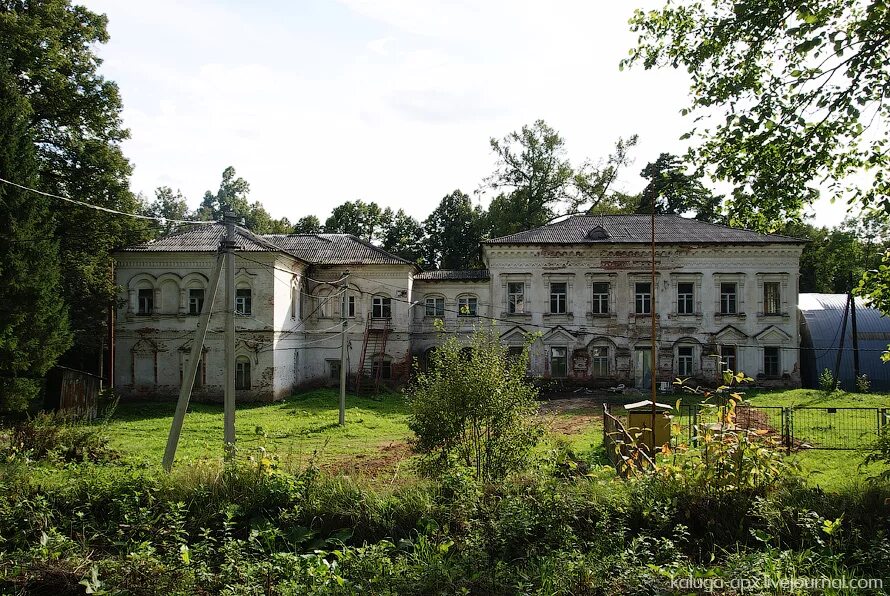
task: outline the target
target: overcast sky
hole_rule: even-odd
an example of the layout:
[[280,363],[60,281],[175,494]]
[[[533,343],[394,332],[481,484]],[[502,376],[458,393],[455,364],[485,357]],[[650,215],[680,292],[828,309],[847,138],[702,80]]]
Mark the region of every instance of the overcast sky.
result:
[[[618,63],[635,41],[626,23],[634,7],[654,8],[664,1],[603,2],[567,1],[533,2],[497,1],[327,0],[240,2],[82,0],[90,9],[109,15],[110,42],[99,49],[103,74],[119,84],[124,101],[124,123],[132,132],[123,149],[135,166],[131,188],[150,196],[160,184],[180,189],[194,208],[206,189],[217,189],[222,170],[230,165],[251,184],[251,200],[260,200],[275,217],[315,214],[324,220],[335,205],[359,198],[399,208],[423,220],[443,196],[457,187],[471,194],[495,167],[488,141],[541,118],[563,134],[572,161],[605,158],[619,136],[640,135],[634,162],[621,178],[621,189],[635,193],[645,185],[638,172],[661,152],[683,153],[685,146],[678,138],[690,124],[678,112],[686,104],[687,81],[682,71],[619,71]],[[840,206],[822,206],[815,222],[828,225],[838,223],[844,214]]]

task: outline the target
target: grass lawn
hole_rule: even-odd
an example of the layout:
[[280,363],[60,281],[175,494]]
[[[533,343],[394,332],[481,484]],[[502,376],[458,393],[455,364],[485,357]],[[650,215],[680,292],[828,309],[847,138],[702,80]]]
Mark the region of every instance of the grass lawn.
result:
[[[338,464],[359,464],[365,459],[372,461],[388,460],[407,451],[406,441],[410,436],[404,402],[399,394],[384,395],[376,399],[347,395],[346,427],[338,426],[338,394],[335,390],[321,389],[290,397],[280,402],[269,404],[239,404],[236,411],[236,441],[239,457],[248,457],[262,447],[277,455],[286,466],[298,467],[307,464],[314,454],[317,462],[325,467],[338,468]],[[120,404],[108,427],[113,447],[121,451],[125,459],[160,466],[176,403],[172,401],[124,402]],[[220,460],[223,455],[223,405],[194,403],[189,406],[175,459],[179,463]]]

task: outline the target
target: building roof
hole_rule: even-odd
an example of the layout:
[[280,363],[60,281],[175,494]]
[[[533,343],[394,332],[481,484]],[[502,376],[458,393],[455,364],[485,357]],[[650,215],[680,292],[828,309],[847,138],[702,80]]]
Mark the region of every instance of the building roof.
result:
[[[625,243],[649,243],[651,238],[651,221],[649,215],[578,215],[537,228],[485,241],[484,244],[602,244]],[[763,234],[749,230],[719,225],[674,215],[657,215],[655,225],[656,244],[765,244],[770,243],[803,244],[804,240],[776,234]]]
[[[411,262],[389,253],[365,241],[348,234],[280,234],[258,235],[243,227],[236,226],[236,242],[238,250],[244,252],[282,252],[307,263],[318,264],[363,264],[414,265]],[[225,225],[218,222],[207,225],[192,226],[146,243],[125,248],[120,252],[216,252],[225,234]]]
[[414,280],[419,281],[467,281],[488,280],[490,276],[488,269],[476,269],[472,270],[446,270],[424,271],[414,276]]

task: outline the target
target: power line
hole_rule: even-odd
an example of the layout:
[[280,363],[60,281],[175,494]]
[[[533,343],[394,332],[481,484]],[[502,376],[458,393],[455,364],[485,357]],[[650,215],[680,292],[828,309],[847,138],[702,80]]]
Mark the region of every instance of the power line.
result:
[[187,224],[194,225],[209,225],[217,222],[209,221],[181,220],[172,219],[128,213],[97,205],[42,191],[19,184],[0,177],[0,182],[16,187],[20,189],[47,197],[56,199],[81,206],[109,213],[161,223]]

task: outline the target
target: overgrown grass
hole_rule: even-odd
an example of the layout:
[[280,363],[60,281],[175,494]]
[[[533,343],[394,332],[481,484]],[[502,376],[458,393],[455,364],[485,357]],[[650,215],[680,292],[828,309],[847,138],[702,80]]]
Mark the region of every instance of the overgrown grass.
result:
[[[404,400],[400,394],[386,394],[375,398],[347,395],[346,426],[338,426],[338,394],[335,390],[321,389],[289,397],[281,402],[269,404],[238,404],[236,412],[236,443],[240,457],[249,457],[260,447],[276,452],[287,465],[296,468],[303,466],[311,459],[321,463],[335,463],[346,458],[375,456],[392,445],[404,443],[410,437]],[[122,402],[108,426],[112,447],[117,448],[128,461],[160,465],[176,404],[172,401]],[[223,408],[221,404],[191,403],[186,417],[177,453],[177,462],[219,461],[223,455]]]

